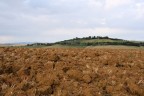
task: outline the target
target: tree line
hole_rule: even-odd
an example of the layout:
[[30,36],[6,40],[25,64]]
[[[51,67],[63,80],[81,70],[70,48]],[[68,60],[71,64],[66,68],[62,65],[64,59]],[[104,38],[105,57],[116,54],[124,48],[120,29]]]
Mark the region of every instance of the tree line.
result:
[[132,46],[144,46],[144,43],[138,43],[127,41],[123,42],[61,42],[56,44],[67,45],[80,46],[78,45],[83,46],[93,46],[106,45],[119,45]]

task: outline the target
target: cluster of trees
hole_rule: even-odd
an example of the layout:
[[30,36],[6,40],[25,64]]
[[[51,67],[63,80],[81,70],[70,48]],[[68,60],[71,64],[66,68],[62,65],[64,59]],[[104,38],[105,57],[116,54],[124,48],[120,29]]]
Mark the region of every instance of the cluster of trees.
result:
[[87,39],[85,40],[94,39],[111,39],[107,36],[103,37],[99,36],[91,36],[87,37],[79,38],[77,37],[71,40],[76,40]]

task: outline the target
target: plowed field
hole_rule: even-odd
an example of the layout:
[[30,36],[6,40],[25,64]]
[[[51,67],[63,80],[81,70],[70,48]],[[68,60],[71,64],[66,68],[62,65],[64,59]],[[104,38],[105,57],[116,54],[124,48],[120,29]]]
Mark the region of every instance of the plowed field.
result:
[[103,49],[77,48],[79,49],[73,48],[34,48],[30,49],[26,48],[0,48],[0,96],[144,96],[144,50],[132,49]]

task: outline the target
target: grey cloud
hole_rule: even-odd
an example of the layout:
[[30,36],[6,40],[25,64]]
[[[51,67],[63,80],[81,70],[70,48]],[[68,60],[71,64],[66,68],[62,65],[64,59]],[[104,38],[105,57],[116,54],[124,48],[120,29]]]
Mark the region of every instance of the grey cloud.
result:
[[[58,35],[57,35],[59,31],[55,31],[54,33],[50,33],[53,32],[50,30],[61,29],[66,29],[70,31],[68,32],[61,35],[59,34],[59,40],[61,40],[68,36],[68,34],[66,33],[71,33],[71,29],[78,29],[81,34],[84,29],[92,29],[101,27],[105,28],[109,27],[110,28],[115,29],[136,30],[132,32],[143,31],[144,31],[144,17],[142,14],[141,18],[138,18],[137,15],[136,3],[144,3],[144,1],[142,0],[132,0],[133,2],[129,4],[125,5],[118,6],[108,10],[105,9],[105,1],[107,0],[1,0],[0,3],[0,36],[13,36],[17,38],[17,41],[19,36],[24,38],[22,39],[19,38],[21,40],[32,37],[31,39],[26,39],[33,41],[38,41],[42,39],[38,36],[44,36],[40,34],[43,33],[49,33],[49,34],[48,38],[52,36],[57,39]],[[83,33],[88,35],[91,33]],[[57,40],[51,39],[51,41],[55,41]],[[142,36],[137,36],[137,38],[141,37]],[[110,35],[111,37],[111,33],[107,33]],[[44,39],[46,40],[44,41],[48,40],[50,39]],[[74,32],[77,35],[73,35],[75,36],[78,35]],[[69,38],[71,37],[70,35]]]

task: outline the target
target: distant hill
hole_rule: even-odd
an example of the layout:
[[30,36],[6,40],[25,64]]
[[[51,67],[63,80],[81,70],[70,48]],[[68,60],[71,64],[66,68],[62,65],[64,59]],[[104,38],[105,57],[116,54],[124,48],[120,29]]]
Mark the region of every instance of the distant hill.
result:
[[25,46],[29,44],[35,44],[31,42],[18,42],[16,43],[0,43],[0,46]]
[[138,41],[132,41],[120,39],[114,38],[110,38],[106,36],[105,37],[97,36],[98,37],[94,36],[90,36],[88,37],[78,38],[78,37],[71,39],[57,42],[53,43],[40,43],[28,44],[28,46],[50,46],[57,45],[72,46],[100,46],[113,45],[117,45],[132,46],[136,46],[141,47],[139,46],[144,46],[144,42]]

